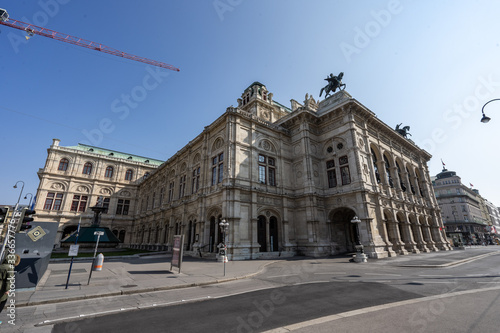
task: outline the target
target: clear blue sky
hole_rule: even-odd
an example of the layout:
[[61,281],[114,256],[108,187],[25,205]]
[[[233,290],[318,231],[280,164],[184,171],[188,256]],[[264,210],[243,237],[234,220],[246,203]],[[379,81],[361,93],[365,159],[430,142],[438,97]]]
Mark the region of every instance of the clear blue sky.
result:
[[[0,204],[15,204],[20,190],[11,188],[17,180],[26,182],[24,193],[35,193],[38,186],[37,170],[43,168],[52,138],[58,138],[64,147],[84,142],[110,149],[165,160],[185,145],[232,105],[250,83],[260,80],[273,93],[275,100],[288,106],[291,98],[302,101],[307,92],[317,98],[327,74],[343,72],[348,92],[393,128],[398,123],[411,126],[411,138],[434,156],[429,165],[431,176],[441,171],[441,158],[446,163],[446,167],[457,172],[465,184],[471,183],[488,199],[499,206],[498,176],[491,171],[499,165],[498,144],[500,137],[500,102],[493,102],[485,108],[492,121],[487,125],[480,123],[482,105],[490,99],[500,98],[500,19],[500,1],[327,1],[261,0],[97,1],[54,0],[26,1],[0,1],[12,18],[97,42],[130,53],[168,63],[180,68],[180,72],[163,70],[152,76],[158,70],[139,63],[37,36],[24,43],[24,33],[0,25],[0,97],[2,164],[0,172]],[[98,128],[103,121],[108,122],[104,132]],[[125,100],[134,93],[135,100]]]

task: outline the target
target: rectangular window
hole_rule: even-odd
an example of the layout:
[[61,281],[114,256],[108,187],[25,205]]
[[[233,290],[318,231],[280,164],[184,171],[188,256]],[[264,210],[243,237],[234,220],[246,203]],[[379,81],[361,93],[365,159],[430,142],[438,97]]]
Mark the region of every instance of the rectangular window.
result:
[[212,185],[216,185],[218,183],[222,182],[223,176],[223,163],[224,157],[223,153],[221,153],[217,156],[212,158]]
[[61,193],[57,193],[55,198],[54,203],[52,210],[60,210],[62,202],[63,196],[63,194]]
[[47,195],[46,200],[44,206],[44,210],[51,210],[55,193],[51,192],[50,191]]
[[174,183],[173,181],[169,184],[168,200],[169,204],[173,199]]
[[276,172],[275,165],[276,163],[274,158],[263,156],[265,155],[258,155],[258,172],[259,182],[262,184],[266,184],[272,186],[276,186]]
[[217,173],[217,169],[218,168],[214,167],[212,169],[212,185],[215,185],[216,183]]
[[259,182],[262,184],[266,184],[266,169],[265,165],[259,165]]
[[200,168],[200,167],[193,169],[192,184],[192,192],[193,194],[197,192],[199,189]]
[[342,185],[346,185],[351,183],[350,175],[349,166],[345,166],[340,168],[342,183]]
[[85,211],[88,198],[87,196],[74,195],[71,207],[71,209],[69,210],[74,211],[83,212]]
[[277,186],[276,185],[275,169],[274,168],[270,168],[268,169],[269,173],[269,185],[273,186]]
[[328,178],[328,182],[329,188],[332,188],[337,186],[336,171],[337,170],[333,169],[327,171]]
[[63,193],[59,193],[49,192],[47,195],[46,200],[44,204],[44,210],[60,210],[61,208],[62,201],[63,197]]
[[182,198],[184,196],[185,186],[186,179],[186,175],[182,175],[184,176],[180,176],[179,194],[179,198]]
[[218,168],[218,183],[222,182],[223,176],[223,163],[219,163]]
[[128,215],[130,203],[130,200],[118,199],[118,202],[116,212],[117,215]]

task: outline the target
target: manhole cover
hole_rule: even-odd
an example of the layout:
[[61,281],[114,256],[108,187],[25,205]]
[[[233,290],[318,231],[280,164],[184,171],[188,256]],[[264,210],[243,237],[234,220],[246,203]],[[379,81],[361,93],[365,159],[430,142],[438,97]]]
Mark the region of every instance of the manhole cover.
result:
[[123,285],[125,286],[121,286],[121,288],[130,288],[137,287],[137,285]]

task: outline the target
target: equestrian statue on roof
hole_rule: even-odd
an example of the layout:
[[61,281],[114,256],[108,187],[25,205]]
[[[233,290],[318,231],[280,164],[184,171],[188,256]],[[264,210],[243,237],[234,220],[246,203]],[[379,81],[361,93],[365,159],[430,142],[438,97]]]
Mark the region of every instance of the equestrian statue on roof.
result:
[[331,75],[325,79],[328,83],[326,86],[321,89],[319,96],[321,97],[321,96],[324,90],[325,92],[325,99],[330,93],[334,93],[337,88],[340,90],[344,90],[346,86],[347,85],[342,83],[342,79],[344,74],[342,71],[338,76],[334,76],[333,74],[329,74]]

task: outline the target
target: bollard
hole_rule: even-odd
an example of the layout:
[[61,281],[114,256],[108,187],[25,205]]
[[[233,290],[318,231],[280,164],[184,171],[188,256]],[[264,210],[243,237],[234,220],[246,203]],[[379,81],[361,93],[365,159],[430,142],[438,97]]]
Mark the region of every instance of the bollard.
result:
[[93,271],[102,271],[104,257],[102,253],[100,253],[96,258],[93,267]]

